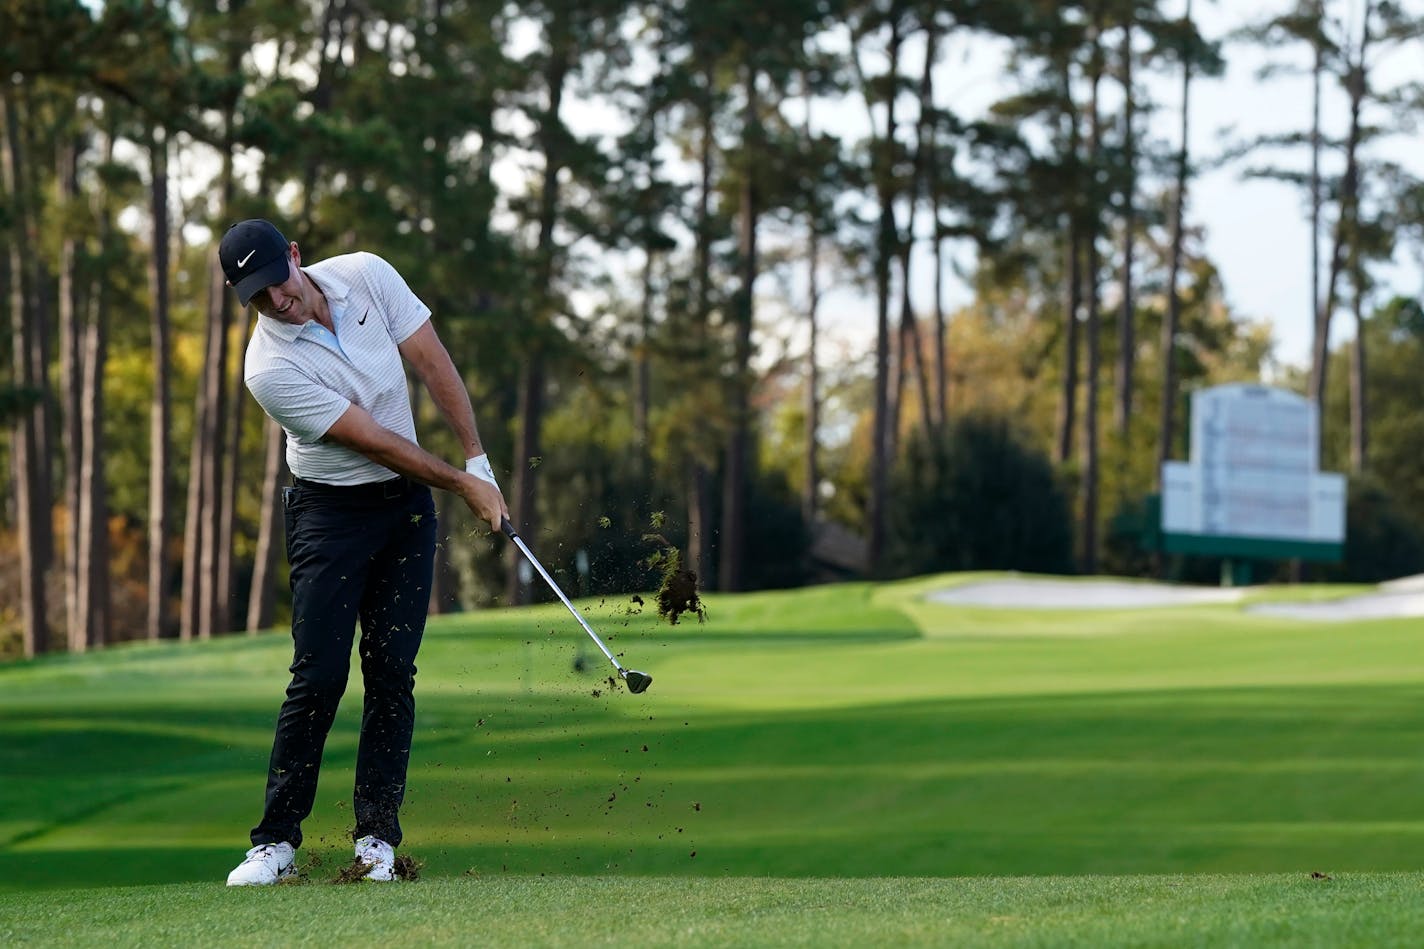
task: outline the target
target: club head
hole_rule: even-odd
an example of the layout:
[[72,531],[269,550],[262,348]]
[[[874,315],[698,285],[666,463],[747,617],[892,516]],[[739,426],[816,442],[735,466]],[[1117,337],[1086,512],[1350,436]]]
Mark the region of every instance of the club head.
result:
[[652,681],[652,677],[642,672],[634,670],[623,670],[622,675],[630,692],[636,694],[646,691]]

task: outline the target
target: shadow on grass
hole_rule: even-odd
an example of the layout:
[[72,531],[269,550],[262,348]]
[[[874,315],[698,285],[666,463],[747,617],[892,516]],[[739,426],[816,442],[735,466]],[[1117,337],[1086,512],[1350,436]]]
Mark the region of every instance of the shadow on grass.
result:
[[[1424,727],[1417,716],[1424,688],[1374,685],[1121,692],[1021,698],[947,699],[780,713],[690,711],[648,717],[630,706],[573,695],[441,693],[421,706],[426,725],[418,727],[405,817],[410,853],[427,861],[426,874],[563,873],[813,876],[970,875],[1407,869],[1424,847]],[[0,812],[32,820],[0,853],[0,885],[7,889],[213,880],[216,885],[241,855],[260,795],[272,710],[210,709],[193,704],[4,723],[3,762],[24,778],[0,783]],[[349,792],[359,702],[348,701],[328,749],[321,797],[309,833],[343,847],[347,814],[332,806]],[[231,827],[232,847],[209,846],[222,827]],[[152,838],[166,842],[153,848],[129,843]]]

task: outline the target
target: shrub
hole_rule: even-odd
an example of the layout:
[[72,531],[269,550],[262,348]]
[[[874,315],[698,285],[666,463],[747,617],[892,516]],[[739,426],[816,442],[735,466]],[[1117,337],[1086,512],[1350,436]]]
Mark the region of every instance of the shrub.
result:
[[1073,569],[1070,505],[1048,458],[1033,448],[1006,419],[980,415],[955,419],[937,436],[917,436],[909,442],[892,475],[887,524],[886,559],[890,575],[901,576],[940,571],[1007,569],[1063,574]]
[[1346,516],[1346,536],[1343,562],[1326,568],[1322,571],[1329,579],[1347,582],[1375,582],[1424,572],[1424,528],[1409,517],[1391,491],[1379,481],[1366,475],[1351,478],[1349,483]]

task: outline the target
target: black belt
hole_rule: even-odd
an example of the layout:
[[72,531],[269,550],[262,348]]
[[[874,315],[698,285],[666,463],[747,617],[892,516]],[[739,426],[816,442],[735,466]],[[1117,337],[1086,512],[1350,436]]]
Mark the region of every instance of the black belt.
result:
[[375,502],[400,499],[406,496],[418,483],[406,477],[398,477],[387,481],[348,485],[330,484],[294,477],[293,484],[300,489],[336,499],[358,502]]

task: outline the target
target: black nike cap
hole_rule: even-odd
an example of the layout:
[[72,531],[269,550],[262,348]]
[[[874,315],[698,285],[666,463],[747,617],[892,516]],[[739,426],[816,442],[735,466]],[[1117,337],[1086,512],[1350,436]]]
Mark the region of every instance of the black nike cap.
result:
[[250,219],[231,225],[220,242],[219,257],[227,281],[236,291],[242,305],[247,306],[253,295],[270,286],[284,282],[289,276],[288,257],[289,243],[280,231],[271,223],[262,219]]

